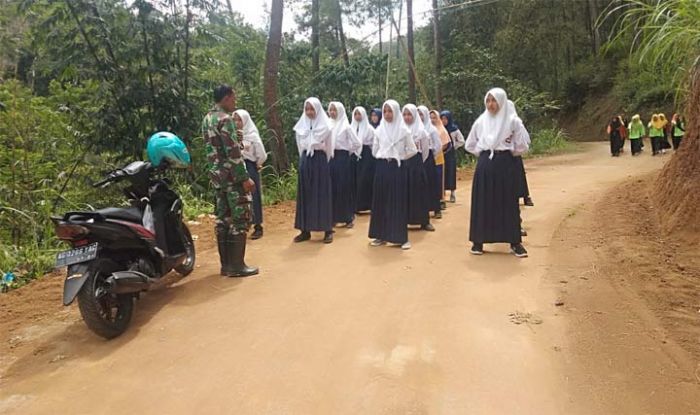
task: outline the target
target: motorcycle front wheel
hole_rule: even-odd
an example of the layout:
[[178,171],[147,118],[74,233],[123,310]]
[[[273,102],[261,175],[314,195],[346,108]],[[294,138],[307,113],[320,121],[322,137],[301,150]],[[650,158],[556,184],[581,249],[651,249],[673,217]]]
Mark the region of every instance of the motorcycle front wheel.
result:
[[111,261],[104,259],[97,259],[90,268],[89,275],[77,296],[79,309],[82,317],[88,328],[98,335],[106,339],[113,339],[124,333],[128,327],[132,317],[134,298],[132,294],[112,294],[107,291],[106,279],[115,271],[117,271],[117,266]]
[[185,248],[186,257],[182,264],[178,265],[174,269],[177,273],[184,277],[188,276],[194,269],[196,259],[195,246],[194,241],[188,228],[186,224],[182,223],[183,240]]

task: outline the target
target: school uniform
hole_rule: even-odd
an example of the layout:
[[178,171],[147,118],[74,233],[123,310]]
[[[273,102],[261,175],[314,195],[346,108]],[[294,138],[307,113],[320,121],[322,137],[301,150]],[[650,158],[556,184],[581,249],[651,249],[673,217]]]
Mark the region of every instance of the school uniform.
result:
[[662,148],[662,141],[664,136],[663,127],[658,121],[653,121],[648,124],[649,134],[652,146],[652,155],[656,155],[659,154]]
[[333,212],[333,222],[351,224],[354,220],[356,205],[355,158],[361,154],[362,144],[356,134],[351,127],[343,104],[339,102],[332,102],[328,105],[335,107],[337,114],[335,119],[331,119],[332,139],[334,147],[334,156],[330,162],[330,167],[332,190]]
[[243,123],[242,134],[242,140],[243,148],[242,153],[249,176],[254,182],[256,188],[252,195],[252,203],[253,223],[256,229],[260,229],[263,223],[262,192],[262,184],[259,172],[259,167],[263,165],[267,159],[267,154],[258,130],[251,118],[249,113],[245,110],[238,110],[233,113],[237,114]]
[[439,132],[432,124],[430,118],[430,112],[428,108],[424,106],[418,106],[419,113],[422,114],[423,126],[429,138],[428,143],[428,155],[423,162],[428,182],[428,210],[437,215],[441,212],[442,188],[442,176],[436,163],[436,159],[441,156],[441,142]]
[[[375,130],[369,122],[366,110],[362,107],[356,107],[353,111],[352,116],[351,127],[362,143],[362,150],[359,159],[356,159],[356,212],[365,212],[371,210],[376,161],[372,153],[372,145],[374,140]],[[355,112],[360,112],[363,121],[357,122],[354,117]]]
[[319,100],[315,98],[310,98],[304,103],[310,103],[316,111],[316,117],[310,120],[304,112],[294,128],[300,158],[299,163],[295,223],[295,228],[305,232],[319,231],[326,232],[331,232],[333,228],[332,187],[329,162],[334,153],[332,134],[328,118]]
[[445,161],[445,190],[455,191],[457,188],[457,159],[456,152],[459,148],[463,147],[465,142],[464,137],[456,123],[454,122],[452,113],[449,111],[441,111],[441,117],[445,117],[448,119],[448,123],[445,127],[450,136],[450,142],[444,153]]
[[685,130],[685,123],[681,120],[676,120],[672,121],[672,135],[673,149],[676,150],[678,149],[684,136]]
[[500,110],[494,117],[486,110],[474,124],[466,141],[466,150],[479,158],[473,180],[469,239],[476,244],[499,243],[521,244],[520,214],[518,202],[518,175],[515,157],[524,154],[529,148],[530,138],[528,133],[519,117],[512,102],[508,100],[505,92],[501,88],[488,91],[499,103]]
[[417,149],[410,133],[401,120],[401,109],[398,103],[392,99],[383,104],[390,107],[394,115],[393,122],[388,122],[384,118],[377,130],[373,145],[373,154],[377,161],[374,185],[374,196],[369,231],[369,237],[378,241],[399,244],[404,244],[408,242],[408,171],[406,167],[406,162],[417,154]]
[[408,104],[403,107],[403,111],[409,111],[413,117],[413,123],[405,126],[411,131],[411,135],[417,149],[417,154],[406,163],[408,171],[408,186],[409,202],[408,225],[414,225],[426,226],[430,223],[429,211],[432,198],[428,176],[424,163],[431,156],[430,151],[430,137],[426,131],[422,122],[419,117],[417,107],[412,104]]
[[643,138],[645,133],[645,129],[643,124],[638,115],[635,115],[632,120],[629,124],[628,128],[630,141],[631,145],[631,152],[633,156],[641,153],[642,149]]
[[439,112],[434,110],[429,113],[433,114],[437,117],[438,123],[432,126],[437,130],[440,141],[440,148],[435,153],[435,161],[438,178],[440,182],[440,188],[438,196],[442,209],[445,197],[445,155],[444,150],[448,147],[451,142],[451,138],[441,121]]

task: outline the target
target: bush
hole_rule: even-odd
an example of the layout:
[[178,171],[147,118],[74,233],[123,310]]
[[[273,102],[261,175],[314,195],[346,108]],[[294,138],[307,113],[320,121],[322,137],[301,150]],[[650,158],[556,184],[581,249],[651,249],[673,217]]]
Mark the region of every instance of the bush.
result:
[[542,129],[532,134],[529,155],[544,155],[557,153],[570,149],[571,145],[567,135],[561,129],[555,128],[548,128],[546,129]]
[[284,201],[292,200],[296,199],[297,191],[297,170],[295,166],[291,166],[289,171],[281,175],[276,173],[269,167],[265,167],[262,172],[263,176],[263,205],[274,205]]

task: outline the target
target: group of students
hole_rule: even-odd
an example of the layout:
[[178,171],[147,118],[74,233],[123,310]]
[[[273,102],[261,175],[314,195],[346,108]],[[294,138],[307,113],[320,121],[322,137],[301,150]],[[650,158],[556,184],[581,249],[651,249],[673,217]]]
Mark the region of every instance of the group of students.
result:
[[519,257],[527,257],[527,252],[521,244],[522,233],[519,203],[520,196],[526,198],[526,204],[533,205],[528,192],[521,155],[529,149],[530,138],[505,91],[496,87],[486,95],[484,102],[486,109],[474,124],[466,141],[448,111],[439,112],[409,103],[401,107],[396,100],[387,100],[380,109],[373,109],[368,119],[366,110],[360,106],[353,109],[350,122],[342,103],[335,101],[329,103],[327,113],[318,98],[309,98],[305,101],[302,115],[294,128],[300,158],[296,207],[295,226],[300,232],[293,240],[299,242],[310,240],[312,232],[324,232],[323,242],[331,244],[336,223],[352,228],[356,212],[371,211],[369,230],[370,245],[375,247],[390,244],[405,250],[412,248],[408,236],[408,226],[415,225],[426,231],[435,231],[429,218],[440,218],[445,205],[445,191],[450,190],[450,201],[455,203],[456,175],[456,150],[463,146],[478,158],[472,190],[472,210],[470,226],[471,254],[483,255],[485,243],[509,243],[514,254]]
[[338,223],[352,229],[356,213],[372,212],[369,234],[373,245],[395,244],[409,250],[408,226],[415,225],[426,231],[435,231],[429,218],[440,218],[445,207],[444,193],[450,190],[450,201],[455,202],[457,164],[456,150],[464,146],[465,140],[449,111],[430,111],[427,107],[408,104],[402,108],[395,100],[387,100],[381,109],[375,108],[368,114],[365,108],[358,106],[352,110],[350,120],[343,104],[335,101],[329,103],[327,113],[318,99],[312,97],[305,101],[302,115],[294,128],[299,155],[299,163],[295,226],[300,232],[293,240],[297,242],[309,241],[312,232],[324,232],[323,242],[332,243],[334,228]]
[[[645,126],[639,114],[634,115],[630,122],[622,115],[613,117],[608,125],[607,130],[610,139],[611,155],[617,158],[624,150],[625,140],[629,139],[631,153],[634,157],[642,152],[644,145],[643,140],[645,136],[650,138],[652,149],[652,155],[664,154],[670,148],[677,150],[681,144],[685,131],[685,120],[683,116],[679,114],[674,114],[670,123],[664,113],[653,114],[649,123]],[[672,140],[669,144],[669,136]]]

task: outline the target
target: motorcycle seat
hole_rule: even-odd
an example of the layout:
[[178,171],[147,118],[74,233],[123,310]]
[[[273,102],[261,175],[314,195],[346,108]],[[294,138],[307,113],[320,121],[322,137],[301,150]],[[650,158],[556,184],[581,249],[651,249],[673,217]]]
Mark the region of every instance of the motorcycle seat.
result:
[[142,215],[141,211],[137,208],[133,207],[125,208],[115,208],[111,207],[98,210],[96,212],[109,219],[125,220],[126,221],[141,224],[142,222]]

